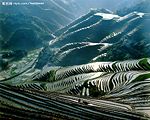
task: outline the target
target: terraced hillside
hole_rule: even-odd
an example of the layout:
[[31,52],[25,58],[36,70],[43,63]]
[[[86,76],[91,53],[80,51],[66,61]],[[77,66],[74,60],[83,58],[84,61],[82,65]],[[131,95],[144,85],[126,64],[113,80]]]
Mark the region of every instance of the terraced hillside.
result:
[[[69,25],[56,32],[57,35],[61,35],[50,41],[49,46],[42,51],[39,57],[39,61],[37,64],[38,68],[48,63],[51,65],[55,65],[66,66],[71,65],[84,64],[93,61],[113,61],[118,60],[137,59],[150,56],[149,41],[150,36],[149,34],[150,30],[148,26],[150,18],[150,13],[133,12],[126,15],[122,17],[118,15],[112,13],[111,11],[103,9],[96,9],[91,11],[87,14],[83,16]],[[42,58],[47,58],[43,61]],[[87,53],[88,50],[88,55]]]
[[[73,119],[107,119],[111,118],[116,120],[125,119],[135,119],[140,120],[149,119],[149,113],[150,107],[149,109],[150,73],[150,59],[144,59],[123,61],[105,62],[98,62],[61,68],[59,67],[46,67],[40,72],[30,76],[24,81],[20,75],[15,78],[0,81],[0,92],[1,102],[0,110],[1,118],[5,118],[7,117],[13,119],[21,118],[26,119],[46,119],[50,118]],[[24,72],[24,79],[28,72]],[[17,82],[13,81],[17,79]]]
[[[89,0],[85,1],[77,0],[40,0],[46,4],[41,5],[25,6],[2,6],[0,9],[0,80],[0,119],[15,119],[32,120],[51,119],[70,120],[74,119],[93,120],[99,119],[106,120],[150,120],[150,40],[150,28],[149,30],[150,17],[148,0],[132,0],[132,3],[127,0],[123,0],[111,6],[112,1],[108,3],[106,8],[109,6],[113,9],[118,8],[120,4],[127,7],[115,12],[105,9],[97,8],[92,8],[88,13],[83,15],[91,7],[105,5],[106,1],[100,0]],[[29,0],[23,0],[20,2],[32,2]],[[137,1],[141,3],[133,6],[132,5],[137,2]],[[129,3],[133,7],[129,7]],[[36,0],[31,1],[36,3]]]

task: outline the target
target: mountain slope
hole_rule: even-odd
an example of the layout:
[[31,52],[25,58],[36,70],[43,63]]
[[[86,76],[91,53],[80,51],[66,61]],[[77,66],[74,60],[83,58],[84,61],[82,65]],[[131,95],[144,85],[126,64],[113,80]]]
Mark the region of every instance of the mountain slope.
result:
[[35,17],[28,16],[19,14],[20,15],[7,15],[1,14],[1,16],[4,16],[0,18],[1,26],[1,36],[0,41],[2,46],[0,47],[3,49],[18,50],[27,50],[34,49],[37,47],[42,46],[43,43],[44,45],[44,42],[48,41],[54,38],[54,36],[52,35],[50,30],[39,18]]
[[[22,14],[30,16],[35,16],[41,19],[49,28],[49,29],[53,31],[53,32],[59,28],[67,24],[73,20],[74,18],[75,20],[75,16],[61,5],[61,4],[56,3],[55,0],[41,0],[40,3],[45,3],[41,5],[19,5],[5,6],[1,6],[1,10],[0,13],[15,14]],[[20,1],[16,0],[12,2],[15,3],[16,2],[23,3],[29,3],[31,2],[30,0],[26,0]],[[38,1],[34,0],[32,2],[36,2]],[[10,2],[8,1],[7,1],[6,2]],[[2,1],[4,2],[6,1]]]
[[[35,49],[35,48],[43,46],[46,42],[52,39],[54,39],[55,36],[53,34],[55,31],[63,27],[68,24],[72,21],[77,17],[80,15],[74,15],[73,10],[74,12],[75,6],[74,8],[70,7],[73,5],[71,1],[67,4],[66,5],[63,0],[59,1],[55,0],[43,0],[39,1],[33,0],[32,2],[29,0],[24,0],[20,1],[18,0],[10,1],[4,0],[3,3],[10,2],[13,4],[11,5],[1,5],[0,12],[0,26],[1,24],[0,31],[0,49],[12,49],[16,50],[17,49],[24,50]],[[34,3],[43,3],[38,5],[34,5]],[[24,43],[24,46],[21,47],[21,43]]]
[[[112,12],[106,9],[98,9],[94,8],[96,9],[90,9],[90,11],[86,14],[85,14],[79,18],[68,25],[63,28],[58,30],[58,31],[55,32],[55,35],[58,36],[62,34],[67,31],[67,30],[75,27],[83,22],[87,22],[86,21],[89,20],[89,21],[89,24],[93,24],[91,23],[96,22],[94,21],[96,20],[92,21],[93,16],[94,18],[93,14],[97,13],[98,12],[108,13],[112,13]],[[89,19],[90,19],[91,19],[90,21]],[[86,26],[88,26],[87,24]]]
[[101,8],[101,10],[95,10],[80,18],[66,27],[58,31],[63,34],[49,42],[49,47],[52,50],[45,51],[51,54],[47,57],[46,61],[41,58],[45,56],[44,53],[39,55],[39,61],[42,61],[43,63],[38,62],[37,64],[45,64],[49,63],[52,65],[61,65],[65,66],[77,64],[82,64],[93,61],[112,61],[119,60],[136,59],[150,56],[149,51],[150,51],[149,47],[150,41],[149,43],[150,34],[149,36],[150,29],[147,27],[150,21],[150,13],[133,12],[122,17],[114,14],[106,9],[104,13]]

